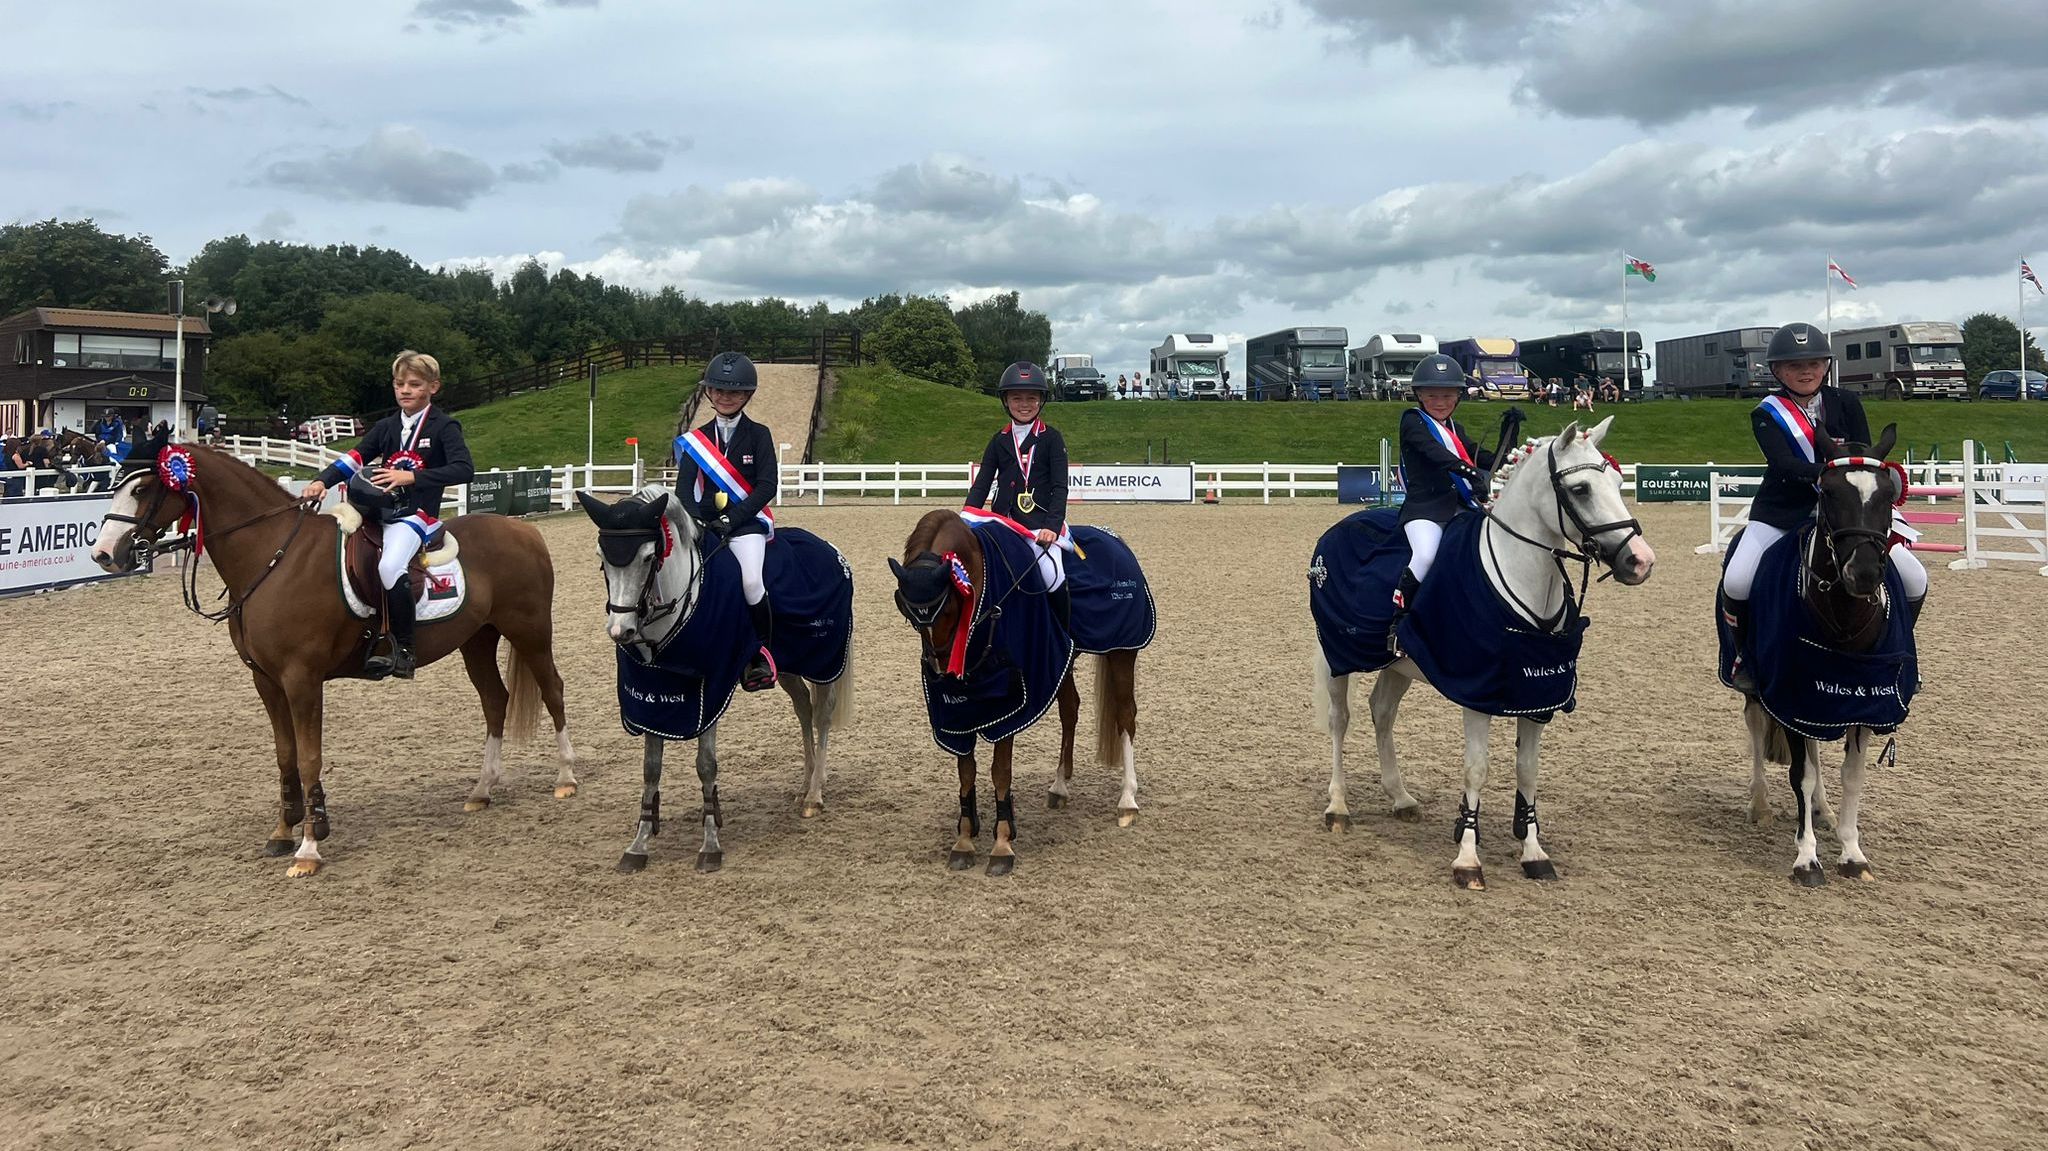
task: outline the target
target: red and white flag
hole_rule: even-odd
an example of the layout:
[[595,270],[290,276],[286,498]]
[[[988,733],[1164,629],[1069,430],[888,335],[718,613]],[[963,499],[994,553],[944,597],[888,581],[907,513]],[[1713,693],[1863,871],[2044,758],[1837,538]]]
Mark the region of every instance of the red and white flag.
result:
[[1838,276],[1852,289],[1857,289],[1859,286],[1853,278],[1835,262],[1830,259],[1828,263],[1828,273]]
[[2022,258],[2020,262],[2020,276],[2022,281],[2032,283],[2037,289],[2037,293],[2048,293],[2048,288],[2044,288],[2042,282],[2031,269],[2026,260]]

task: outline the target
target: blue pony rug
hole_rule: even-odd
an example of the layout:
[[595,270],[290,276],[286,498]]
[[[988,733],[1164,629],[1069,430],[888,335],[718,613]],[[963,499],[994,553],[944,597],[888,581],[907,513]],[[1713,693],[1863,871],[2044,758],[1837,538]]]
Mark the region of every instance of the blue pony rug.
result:
[[[1900,575],[1887,563],[1884,588],[1889,607],[1885,631],[1871,652],[1844,652],[1827,646],[1818,623],[1803,601],[1800,579],[1800,554],[1811,525],[1784,537],[1764,552],[1752,588],[1749,650],[1743,653],[1758,687],[1757,697],[1773,719],[1794,733],[1823,743],[1842,740],[1850,727],[1866,727],[1878,734],[1891,734],[1906,720],[1919,680],[1915,639],[1904,608],[1906,599]],[[1733,629],[1727,624],[1718,595],[1715,616],[1719,645],[1718,674],[1723,685],[1730,688],[1735,651]]]
[[[655,664],[642,663],[623,646],[617,648],[618,692],[622,725],[630,735],[652,734],[666,740],[693,740],[717,721],[730,703],[746,665],[758,646],[745,602],[737,561],[723,548],[712,555],[705,569],[703,591],[690,616],[657,651]],[[779,527],[766,549],[763,574],[774,619],[771,649],[779,674],[826,684],[839,678],[846,670],[851,647],[853,586],[850,567],[833,545],[802,529]]]
[[[1548,632],[1524,621],[1487,580],[1477,555],[1483,515],[1466,514],[1448,524],[1435,562],[1400,633],[1403,651],[1439,693],[1459,706],[1490,715],[1548,720],[1554,713],[1574,711],[1578,660],[1588,619],[1571,611]],[[1331,527],[1319,540],[1308,572],[1310,606],[1321,648],[1334,676],[1379,671],[1396,660],[1385,648],[1393,613],[1392,594],[1409,559],[1409,546],[1398,525],[1398,509],[1370,509],[1352,514]]]
[[1077,652],[1097,653],[1146,647],[1156,631],[1156,612],[1148,584],[1130,547],[1106,529],[1076,525],[1070,531],[1087,558],[1067,557],[1066,572],[1071,591],[1074,637],[1062,632],[1042,590],[1036,567],[1039,546],[1004,525],[969,524],[986,556],[984,588],[977,590],[965,661],[966,675],[957,679],[923,670],[923,688],[934,742],[954,756],[971,755],[976,738],[994,743],[1031,727],[1053,703]]

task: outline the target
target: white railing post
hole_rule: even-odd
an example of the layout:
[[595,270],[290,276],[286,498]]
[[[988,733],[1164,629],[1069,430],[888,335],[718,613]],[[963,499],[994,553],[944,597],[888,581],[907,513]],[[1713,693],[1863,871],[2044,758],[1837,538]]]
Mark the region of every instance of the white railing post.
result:
[[1271,466],[1270,461],[1263,461],[1261,482],[1263,503],[1270,504],[1271,500]]

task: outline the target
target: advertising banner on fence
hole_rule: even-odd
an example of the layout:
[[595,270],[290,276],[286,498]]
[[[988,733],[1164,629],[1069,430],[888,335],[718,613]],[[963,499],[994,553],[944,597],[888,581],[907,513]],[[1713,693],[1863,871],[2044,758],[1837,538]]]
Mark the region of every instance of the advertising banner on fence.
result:
[[1707,502],[1709,474],[1718,472],[1723,480],[1723,495],[1736,496],[1753,493],[1754,485],[1729,483],[1730,477],[1760,477],[1763,473],[1762,465],[1730,465],[1713,467],[1702,465],[1660,465],[1638,464],[1636,470],[1636,498],[1638,503],[1657,502]]
[[109,577],[90,559],[90,551],[97,539],[101,519],[111,508],[112,496],[103,494],[0,500],[0,596],[64,586]]
[[514,473],[494,471],[475,473],[467,485],[466,513],[507,514],[509,510]]
[[2009,485],[2017,484],[2029,486],[2017,487],[2007,487],[2003,494],[2003,503],[2039,503],[2048,502],[2048,465],[2026,463],[2004,464],[2003,479]]
[[1192,469],[1187,465],[1174,466],[1073,465],[1069,469],[1069,499],[1075,501],[1098,502],[1192,502],[1195,496]]
[[510,496],[509,514],[517,516],[544,513],[553,510],[552,496],[554,484],[552,469],[522,470],[513,474]]
[[1337,469],[1337,499],[1340,504],[1379,504],[1384,502],[1380,484],[1379,470],[1376,466],[1354,465],[1339,465]]

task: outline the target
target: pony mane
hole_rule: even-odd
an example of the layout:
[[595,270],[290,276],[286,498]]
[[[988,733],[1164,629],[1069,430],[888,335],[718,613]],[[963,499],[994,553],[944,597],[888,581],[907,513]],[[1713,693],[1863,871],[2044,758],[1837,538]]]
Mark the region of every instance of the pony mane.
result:
[[917,522],[905,544],[904,555],[905,562],[925,551],[939,551],[934,545],[938,537],[949,524],[958,524],[965,530],[965,524],[954,511],[939,509],[925,515]]
[[1508,450],[1494,471],[1494,488],[1487,498],[1489,503],[1499,498],[1506,490],[1521,464],[1533,457],[1537,451],[1555,439],[1555,435],[1542,437],[1528,437],[1520,444]]

